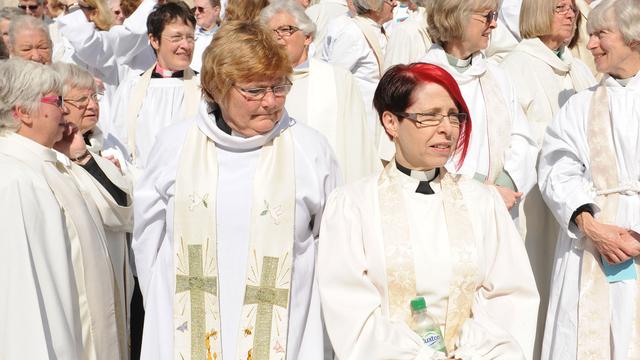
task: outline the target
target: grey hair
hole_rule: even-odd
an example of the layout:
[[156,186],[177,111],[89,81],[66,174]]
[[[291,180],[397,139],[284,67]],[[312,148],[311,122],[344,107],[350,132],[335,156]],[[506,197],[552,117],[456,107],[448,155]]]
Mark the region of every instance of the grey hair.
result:
[[296,25],[305,35],[313,37],[316,30],[316,26],[310,18],[306,15],[305,10],[297,1],[291,0],[273,0],[270,4],[263,9],[260,14],[260,22],[265,25],[267,24],[272,17],[279,13],[287,13],[295,19]]
[[19,8],[15,7],[5,7],[0,9],[0,19],[2,19],[10,21],[19,16],[24,15],[25,15],[25,11]]
[[[634,42],[640,41],[640,20],[640,3],[636,0],[611,0],[601,3],[590,12],[587,25],[587,30],[590,35],[598,31],[607,29],[612,30],[619,30],[627,44]],[[635,45],[635,50],[640,51],[639,45]]]
[[38,108],[40,104],[40,98],[47,93],[53,93],[62,94],[63,86],[62,78],[49,66],[34,62],[21,59],[10,59],[0,63],[0,134],[18,131],[20,124],[14,117],[14,112],[17,107],[23,108],[26,112],[31,113],[35,112]]
[[80,89],[87,89],[96,90],[97,86],[94,78],[91,73],[75,64],[56,62],[51,65],[54,71],[56,71],[64,83],[62,96],[66,96],[70,90],[75,88]]
[[28,15],[22,15],[16,17],[12,20],[10,24],[8,33],[9,37],[9,44],[8,44],[11,48],[15,48],[16,35],[26,30],[39,30],[45,33],[51,47],[53,46],[49,33],[48,28],[42,20]]
[[356,11],[357,15],[363,15],[372,12],[376,12],[381,10],[384,5],[384,0],[352,0],[353,5]]

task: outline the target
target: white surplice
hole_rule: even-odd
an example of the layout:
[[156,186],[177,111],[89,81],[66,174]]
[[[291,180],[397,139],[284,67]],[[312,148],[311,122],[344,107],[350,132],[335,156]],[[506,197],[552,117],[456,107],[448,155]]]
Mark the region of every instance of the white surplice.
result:
[[[324,317],[328,333],[339,359],[417,359],[422,360],[431,359],[434,354],[410,328],[408,324],[389,320],[389,294],[385,261],[385,241],[395,241],[383,238],[378,182],[379,174],[338,189],[329,197],[322,222],[318,262],[318,277]],[[475,286],[471,320],[464,322],[455,358],[472,359],[531,359],[538,302],[537,291],[523,244],[501,198],[495,189],[463,177],[459,184],[470,218],[473,240],[477,249],[477,266],[481,273]],[[402,200],[405,204],[411,244],[414,251],[416,295],[425,297],[430,314],[442,325],[446,320],[450,281],[452,277],[450,246],[439,179],[430,182],[435,194],[427,195],[415,193],[419,180],[400,173]]]
[[[517,91],[518,100],[530,124],[533,136],[539,147],[541,147],[545,129],[563,104],[575,93],[595,84],[595,79],[588,68],[579,60],[572,57],[570,50],[564,50],[560,58],[538,38],[522,40],[500,65],[507,73]],[[536,353],[539,354],[546,315],[553,262],[553,254],[556,244],[558,225],[542,198],[537,184],[527,195],[521,206],[520,231],[523,236],[532,265],[541,297],[541,304],[539,314]]]
[[314,23],[316,26],[316,31],[314,35],[313,44],[316,49],[322,45],[327,31],[327,26],[330,21],[340,16],[347,15],[349,11],[346,0],[321,0],[319,3],[312,5],[304,11]]
[[211,42],[216,32],[219,28],[219,26],[215,26],[210,30],[208,31],[197,25],[194,32],[195,38],[192,61],[189,67],[197,72],[201,72],[202,61],[202,57],[204,52]]
[[0,239],[0,286],[3,294],[0,298],[0,345],[0,359],[84,359],[81,320],[70,246],[70,235],[66,226],[65,214],[45,178],[43,167],[45,162],[56,163],[55,152],[17,134],[0,137],[0,198],[0,220],[2,228]]
[[[322,60],[331,64],[337,65],[351,72],[357,80],[368,116],[369,131],[376,140],[380,133],[379,118],[373,106],[373,99],[376,87],[381,77],[380,70],[380,65],[376,56],[363,32],[352,17],[344,15],[329,22],[325,39],[318,49],[318,57]],[[364,24],[371,33],[376,34],[381,52],[381,62],[383,60],[387,39],[381,31],[382,27],[371,19],[365,17],[361,17]]]
[[455,170],[455,165],[451,160],[446,168],[451,172],[473,177],[477,174],[488,175],[489,171],[489,137],[487,115],[491,115],[492,109],[487,109],[486,102],[480,84],[480,78],[487,70],[494,77],[505,100],[509,118],[511,119],[511,135],[508,148],[504,157],[504,169],[512,179],[518,191],[526,193],[531,189],[536,182],[536,175],[535,168],[538,148],[531,134],[527,120],[520,106],[513,86],[502,69],[485,59],[483,53],[474,53],[470,68],[461,73],[449,64],[446,53],[441,46],[434,44],[421,61],[437,65],[447,70],[457,82],[470,112],[472,130],[467,154],[463,165],[459,170]]
[[[554,260],[550,298],[543,346],[542,359],[576,359],[578,303],[584,236],[570,220],[576,209],[585,204],[592,204],[593,209],[598,213],[591,175],[587,131],[588,115],[594,87],[574,95],[562,108],[546,131],[539,164],[539,184],[543,197],[559,223],[560,228]],[[607,88],[612,127],[614,152],[616,157],[620,183],[638,183],[640,179],[640,165],[638,161],[640,145],[640,72],[624,88],[615,79],[608,77],[604,80]],[[640,339],[630,339],[631,325],[635,303],[640,300],[636,298],[636,282],[627,280],[609,284],[613,360],[626,359],[629,344]],[[615,225],[640,233],[640,196],[636,193],[619,195]],[[610,329],[601,329],[604,333]]]
[[[142,105],[138,114],[135,141],[136,149],[127,149],[126,154],[130,155],[134,150],[136,155],[133,166],[138,169],[144,169],[148,157],[158,132],[169,125],[184,119],[185,87],[183,78],[151,78]],[[128,147],[129,139],[128,109],[135,87],[141,79],[141,75],[133,74],[119,86],[113,100],[111,119],[107,132],[116,137],[118,141]],[[199,83],[197,75],[195,82]]]
[[326,137],[333,149],[339,162],[345,183],[353,181],[365,176],[378,172],[382,167],[367,126],[367,115],[360,93],[352,75],[347,71],[337,66],[328,64],[316,59],[309,59],[306,67],[294,69],[292,89],[287,96],[285,107],[291,117],[317,130]]
[[499,63],[517,46],[521,39],[519,28],[519,18],[522,0],[503,0],[498,11],[497,27],[492,31],[489,45],[484,52],[492,62]]
[[424,7],[419,7],[417,12],[400,24],[396,26],[393,33],[389,36],[389,40],[386,49],[384,59],[384,68],[386,69],[397,64],[407,64],[415,62],[419,60],[426,54],[427,50],[431,47],[432,43],[427,31],[426,13]]
[[[250,215],[254,177],[261,147],[284,130],[293,131],[295,151],[295,233],[287,351],[287,359],[323,359],[323,328],[321,319],[319,298],[314,277],[317,238],[323,209],[328,195],[339,182],[338,165],[327,141],[315,130],[294,122],[285,114],[272,131],[267,134],[247,138],[227,134],[217,127],[213,115],[208,114],[208,105],[202,101],[199,115],[194,119],[199,127],[217,145],[218,177],[218,189],[216,197],[217,229],[218,279],[223,359],[226,354],[235,352],[244,295],[249,243]],[[173,303],[175,287],[173,231],[175,178],[182,147],[187,132],[194,122],[190,120],[173,125],[160,133],[150,157],[147,168],[135,190],[134,201],[135,219],[133,246],[141,289],[144,297],[146,314],[141,359],[173,359]]]

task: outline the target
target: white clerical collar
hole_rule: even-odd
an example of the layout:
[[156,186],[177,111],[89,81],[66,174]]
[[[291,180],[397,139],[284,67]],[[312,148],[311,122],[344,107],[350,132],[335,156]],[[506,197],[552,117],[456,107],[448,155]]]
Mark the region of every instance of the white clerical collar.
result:
[[454,77],[459,84],[463,84],[475,80],[486,72],[487,68],[487,62],[483,53],[479,51],[473,54],[471,58],[471,66],[463,73],[456,71],[449,63],[447,59],[447,54],[441,46],[437,44],[433,44],[424,57],[420,59],[421,62],[425,62],[437,65],[443,67]]
[[454,68],[460,72],[463,72],[467,70],[471,67],[473,57],[471,56],[465,59],[459,59],[456,57],[450,54],[446,53],[447,58],[449,65],[450,65]]
[[211,30],[207,30],[202,27],[198,25],[196,27],[196,31],[195,31],[197,35],[212,35],[218,30],[219,26],[220,25],[215,25]]
[[200,130],[220,147],[233,151],[248,151],[257,149],[263,146],[279,135],[284,131],[295,124],[295,120],[291,119],[284,109],[281,118],[271,131],[265,134],[257,135],[249,137],[244,137],[232,134],[228,134],[217,126],[214,114],[210,112],[210,106],[206,101],[202,100],[200,104],[198,116],[196,118],[196,122]]
[[437,177],[439,173],[439,169],[437,168],[432,169],[428,170],[418,170],[410,169],[396,162],[396,166],[400,172],[404,174],[420,181],[431,181]]

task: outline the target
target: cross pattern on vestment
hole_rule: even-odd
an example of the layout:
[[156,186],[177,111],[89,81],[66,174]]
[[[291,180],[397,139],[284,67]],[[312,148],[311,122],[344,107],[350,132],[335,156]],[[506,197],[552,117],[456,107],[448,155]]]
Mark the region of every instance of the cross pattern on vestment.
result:
[[189,291],[191,300],[191,359],[196,360],[206,360],[207,349],[205,345],[206,330],[205,321],[205,292],[216,296],[217,292],[217,277],[211,276],[204,276],[202,257],[202,245],[188,245],[189,275],[176,275],[176,294],[183,292]]
[[252,359],[265,360],[269,359],[270,353],[270,349],[272,322],[274,306],[278,306],[286,309],[288,305],[288,300],[289,290],[276,288],[277,267],[279,258],[265,256],[263,259],[263,264],[261,273],[260,286],[246,285],[244,304],[257,304],[257,310],[253,342]]

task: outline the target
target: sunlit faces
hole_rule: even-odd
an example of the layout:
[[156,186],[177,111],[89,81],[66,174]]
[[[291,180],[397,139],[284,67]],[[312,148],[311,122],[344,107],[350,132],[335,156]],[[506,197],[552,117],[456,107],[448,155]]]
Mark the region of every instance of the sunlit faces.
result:
[[587,47],[593,55],[597,71],[602,73],[606,73],[618,78],[627,78],[636,74],[637,68],[640,64],[640,54],[632,49],[624,40],[620,30],[604,29],[591,34]]
[[557,2],[554,10],[554,14],[552,22],[550,37],[554,39],[556,43],[561,44],[570,41],[573,35],[576,18],[575,5],[572,0],[562,0]]
[[393,10],[397,5],[397,1],[395,0],[384,0],[383,6],[380,12],[380,15],[381,21],[378,22],[381,24],[383,24],[393,19]]
[[295,18],[286,12],[279,12],[272,16],[267,25],[272,30],[277,42],[285,46],[289,58],[293,67],[297,66],[306,61],[307,57],[307,48],[312,40],[310,36],[306,35],[302,31],[297,28],[297,24]]
[[[424,127],[409,119],[402,119],[386,110],[382,118],[386,133],[393,137],[396,148],[396,161],[406,167],[417,170],[427,170],[443,166],[455,150],[459,135],[460,127],[453,124],[446,117],[437,125]],[[406,109],[405,113],[434,113],[446,115],[460,112],[454,102],[445,89],[439,85],[431,83],[417,85],[412,94],[413,104]]]
[[230,89],[225,97],[221,102],[217,101],[221,106],[222,115],[226,123],[236,132],[246,137],[267,133],[272,130],[281,117],[283,112],[286,96],[276,96],[271,88],[269,89],[261,100],[253,100],[243,93],[241,89],[270,88],[281,85],[290,84],[286,78],[280,78],[276,79],[265,79],[264,81],[244,82],[237,83]]
[[8,33],[10,24],[10,21],[6,19],[1,19],[0,17],[0,35],[2,36],[2,40],[5,45],[8,45],[9,39]]
[[194,3],[195,10],[194,13],[196,20],[197,25],[201,27],[206,30],[211,30],[220,20],[219,16],[221,10],[219,6],[213,7],[211,6],[211,2],[208,0],[195,0]]
[[156,51],[157,55],[158,64],[163,68],[175,71],[183,70],[189,67],[192,58],[194,45],[194,30],[193,26],[186,24],[181,19],[178,19],[166,25],[159,39],[154,38],[150,34],[149,39],[152,46]]
[[113,14],[114,24],[116,25],[122,25],[125,19],[125,16],[121,8],[120,1],[116,1],[109,2],[111,4],[110,8]]
[[495,9],[478,9],[472,13],[464,29],[462,44],[467,53],[472,54],[488,47],[492,30],[496,28],[497,24],[497,19],[490,15],[497,10]]
[[9,49],[12,56],[45,64],[50,64],[52,52],[51,43],[46,33],[39,29],[32,29],[28,28],[17,32],[14,46],[9,45]]
[[66,124],[64,116],[68,111],[65,105],[57,106],[55,99],[59,94],[51,92],[43,95],[37,110],[27,114],[24,109],[16,108],[16,113],[21,123],[17,132],[22,135],[44,146],[51,148],[57,142],[62,139]]
[[26,14],[38,18],[42,18],[44,14],[45,8],[45,4],[39,4],[37,0],[18,0],[18,7],[24,10]]
[[86,89],[72,88],[67,93],[64,98],[66,106],[69,111],[65,118],[67,122],[70,122],[76,125],[81,133],[84,133],[94,128],[98,122],[99,114],[99,107],[95,90],[91,89]]

